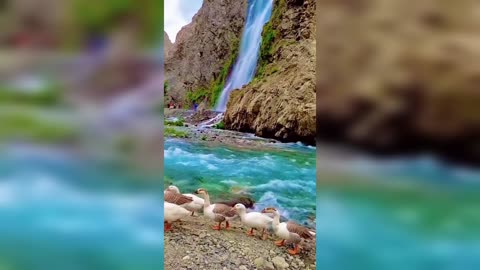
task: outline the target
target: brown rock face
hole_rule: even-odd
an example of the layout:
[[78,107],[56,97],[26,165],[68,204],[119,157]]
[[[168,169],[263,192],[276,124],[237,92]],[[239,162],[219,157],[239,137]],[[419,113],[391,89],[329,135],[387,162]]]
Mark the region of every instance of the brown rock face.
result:
[[167,58],[173,46],[173,44],[170,39],[167,33],[165,31],[164,34],[164,50],[165,58]]
[[288,142],[301,141],[310,144],[315,144],[315,63],[316,59],[315,42],[315,1],[300,0],[275,0],[273,13],[270,22],[264,27],[261,54],[256,77],[251,84],[239,90],[233,91],[230,96],[224,120],[226,128],[240,131],[253,132],[258,136],[274,138]]
[[165,79],[168,83],[168,96],[165,102],[169,101],[170,96],[174,98],[176,102],[185,104],[188,92],[193,92],[210,87],[211,84],[219,75],[223,66],[230,56],[233,46],[238,43],[242,32],[246,14],[247,0],[205,0],[200,10],[193,18],[191,23],[181,29],[176,38],[176,40],[165,61]]
[[317,29],[319,40],[317,47],[319,80],[317,84],[317,115],[318,135],[323,138],[338,140],[380,151],[431,150],[442,152],[448,157],[466,159],[480,163],[480,60],[480,2],[467,0],[451,1],[437,1],[419,0],[413,5],[402,0],[391,0],[331,1],[319,0]]

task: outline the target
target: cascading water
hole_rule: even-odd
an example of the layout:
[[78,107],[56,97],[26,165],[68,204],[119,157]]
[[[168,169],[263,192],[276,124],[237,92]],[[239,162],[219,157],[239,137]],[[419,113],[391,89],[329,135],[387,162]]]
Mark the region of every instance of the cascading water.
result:
[[227,81],[220,97],[217,103],[216,111],[223,112],[225,111],[229,96],[231,91],[239,88],[249,83],[254,78],[262,37],[263,26],[268,22],[271,16],[273,5],[273,0],[249,0],[248,13],[238,57],[230,75]]

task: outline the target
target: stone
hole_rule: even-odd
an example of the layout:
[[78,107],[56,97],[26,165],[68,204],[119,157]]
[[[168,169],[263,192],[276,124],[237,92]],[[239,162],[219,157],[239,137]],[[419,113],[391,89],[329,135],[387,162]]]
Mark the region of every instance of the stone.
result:
[[261,257],[254,260],[254,262],[255,266],[259,269],[262,269],[264,266],[266,262],[264,258]]
[[267,270],[274,270],[275,268],[272,262],[266,262],[264,266],[264,269]]
[[279,269],[286,269],[290,266],[289,265],[285,260],[283,257],[282,257],[277,256],[272,259],[272,261],[275,267]]

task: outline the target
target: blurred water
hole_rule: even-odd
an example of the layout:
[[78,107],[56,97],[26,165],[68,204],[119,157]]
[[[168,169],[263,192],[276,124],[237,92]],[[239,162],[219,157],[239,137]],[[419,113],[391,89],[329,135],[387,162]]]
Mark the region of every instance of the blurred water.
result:
[[315,150],[307,147],[284,145],[272,150],[243,150],[218,146],[214,147],[171,139],[165,141],[165,182],[172,182],[179,187],[182,193],[189,193],[201,187],[206,188],[214,199],[227,199],[231,197],[231,193],[242,193],[249,194],[255,198],[257,211],[271,205],[278,207],[283,215],[304,224],[312,224],[315,213]]
[[54,150],[50,148],[36,149],[11,147],[0,151],[0,270],[38,270],[65,269],[73,270],[134,269],[163,269],[163,227],[161,182],[158,177],[127,169],[124,165],[113,162],[86,160],[67,152]]
[[460,167],[440,162],[428,156],[390,159],[377,159],[361,156],[346,156],[329,159],[332,155],[327,152],[319,151],[317,213],[317,267],[327,269],[480,269],[480,187],[480,170]]
[[259,53],[260,47],[262,40],[262,34],[263,28],[270,18],[273,6],[273,0],[248,0],[248,11],[240,46],[239,53],[231,73],[220,96],[216,109],[217,111],[224,112],[227,104],[229,95],[232,90],[240,88],[250,82],[255,74]]

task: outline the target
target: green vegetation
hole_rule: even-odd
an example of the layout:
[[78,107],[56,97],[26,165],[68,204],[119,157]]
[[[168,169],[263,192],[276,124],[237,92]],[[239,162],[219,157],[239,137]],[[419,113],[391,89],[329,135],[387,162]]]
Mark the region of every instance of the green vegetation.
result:
[[211,107],[214,107],[220,96],[225,84],[229,74],[234,65],[239,53],[240,39],[236,38],[232,43],[230,52],[229,57],[225,62],[217,77],[211,81],[209,86],[197,89],[196,90],[187,92],[187,102],[190,106],[195,103],[199,103],[206,100]]
[[164,96],[167,96],[168,94],[168,85],[169,87],[168,81],[164,81]]
[[209,96],[210,98],[210,91],[212,91],[208,88],[200,88],[195,91],[188,91],[187,94],[187,100],[188,106],[190,106],[196,103],[198,104],[199,103],[206,99],[208,99],[210,102]]
[[206,135],[202,135],[201,139],[202,141],[206,141],[207,140],[207,136]]
[[119,0],[97,1],[93,5],[91,1],[79,0],[72,0],[71,6],[72,30],[68,32],[67,42],[70,47],[77,48],[89,33],[108,34],[118,26],[127,21],[134,22],[139,30],[140,38],[144,44],[152,45],[163,39],[163,19],[164,14],[163,1],[149,0],[140,1],[136,0]]
[[[281,22],[282,16],[285,12],[287,7],[285,0],[276,0],[274,3],[274,7],[270,21],[265,25],[262,34],[262,43],[260,48],[260,52],[259,59],[257,66],[257,71],[255,77],[257,79],[262,79],[267,73],[267,65],[272,62],[272,57],[278,49],[280,47],[274,45],[277,40],[277,35],[278,33],[276,28]],[[278,68],[275,70],[270,70],[269,74],[277,72]]]
[[183,138],[188,138],[189,136],[188,132],[176,129],[177,128],[171,127],[165,127],[165,131],[164,134],[166,137]]
[[214,128],[219,129],[225,129],[225,124],[223,120],[222,121],[215,125],[214,124]]
[[28,92],[24,90],[15,89],[7,86],[0,86],[0,104],[9,104],[24,105],[47,106],[51,106],[58,105],[61,101],[61,89],[57,86],[51,85],[43,89],[33,92]]
[[52,109],[58,109],[62,102],[62,98],[63,89],[57,84],[51,82],[43,87],[34,91],[26,89],[21,89],[14,86],[5,85],[0,84],[0,114],[0,140],[22,140],[52,143],[59,142],[63,142],[75,139],[78,131],[73,124],[59,119],[54,119],[48,114],[55,115]]
[[185,121],[183,120],[185,119],[181,118],[180,119],[173,121],[171,121],[165,120],[164,123],[165,126],[184,126]]
[[44,142],[60,142],[74,139],[77,133],[74,127],[63,122],[51,120],[34,116],[33,113],[17,112],[10,112],[8,113],[4,112],[0,114],[0,140],[8,140],[13,139],[30,140]]

